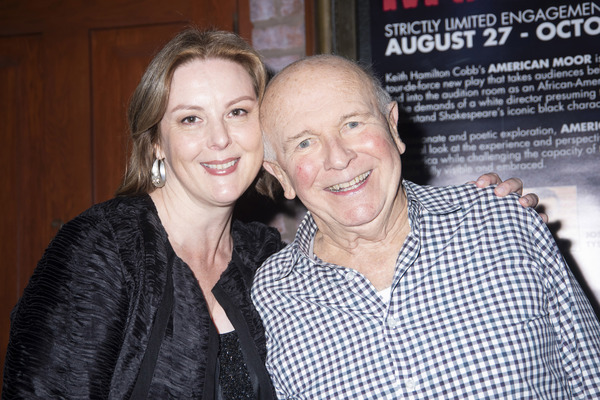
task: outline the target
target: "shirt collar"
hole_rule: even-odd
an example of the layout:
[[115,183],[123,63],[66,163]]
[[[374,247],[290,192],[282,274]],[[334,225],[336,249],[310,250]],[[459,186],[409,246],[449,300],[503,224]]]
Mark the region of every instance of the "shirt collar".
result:
[[462,208],[461,204],[451,202],[446,198],[440,197],[439,187],[435,187],[426,185],[418,185],[410,181],[403,180],[403,184],[408,200],[409,214],[417,209],[422,209],[429,213],[442,215],[454,212]]
[[297,230],[294,240],[286,248],[276,255],[278,266],[278,279],[281,279],[289,275],[296,266],[302,262],[301,259],[311,259],[311,244],[318,229],[316,224],[309,210],[303,218]]
[[[461,208],[460,204],[451,203],[431,195],[431,187],[418,185],[406,180],[402,181],[408,201],[408,210],[410,223],[411,227],[415,227],[422,213],[439,214],[446,214],[454,212]],[[302,263],[301,258],[309,262],[314,262],[311,245],[318,229],[310,211],[308,211],[299,226],[294,240],[289,246],[289,252],[285,252],[285,257],[281,261],[279,272],[279,277],[282,278],[290,274],[295,267]]]

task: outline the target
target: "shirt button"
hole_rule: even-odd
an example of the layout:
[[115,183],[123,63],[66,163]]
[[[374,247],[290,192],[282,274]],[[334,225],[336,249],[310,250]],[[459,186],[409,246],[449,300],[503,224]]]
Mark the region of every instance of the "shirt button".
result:
[[409,378],[405,381],[406,387],[409,390],[413,390],[416,388],[417,384],[413,378]]
[[352,282],[353,281],[356,279],[356,274],[354,272],[350,271],[346,273],[345,277],[348,282]]
[[393,318],[388,318],[387,322],[387,326],[392,329],[396,328],[400,325],[401,321],[399,319]]

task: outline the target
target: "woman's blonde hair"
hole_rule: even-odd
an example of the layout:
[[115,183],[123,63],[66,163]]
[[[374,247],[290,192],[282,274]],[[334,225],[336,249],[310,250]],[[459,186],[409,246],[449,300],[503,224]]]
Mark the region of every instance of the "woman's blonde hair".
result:
[[151,169],[154,159],[154,149],[160,140],[159,124],[166,111],[171,83],[174,72],[179,66],[193,60],[220,59],[229,60],[242,66],[248,73],[252,80],[258,100],[263,96],[267,78],[266,69],[259,54],[242,38],[231,32],[211,30],[203,31],[193,28],[188,28],[177,35],[165,45],[151,61],[133,95],[128,108],[128,121],[132,144],[132,149],[127,169],[122,183],[116,192],[117,196],[137,195],[151,192],[155,189],[151,182]]

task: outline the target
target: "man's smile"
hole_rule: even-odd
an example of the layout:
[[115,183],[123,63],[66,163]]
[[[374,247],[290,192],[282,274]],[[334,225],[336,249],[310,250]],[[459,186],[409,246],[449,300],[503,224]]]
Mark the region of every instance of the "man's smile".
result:
[[364,173],[347,182],[342,183],[333,185],[327,188],[327,190],[335,193],[351,191],[357,188],[363,184],[367,179],[371,173],[371,170]]

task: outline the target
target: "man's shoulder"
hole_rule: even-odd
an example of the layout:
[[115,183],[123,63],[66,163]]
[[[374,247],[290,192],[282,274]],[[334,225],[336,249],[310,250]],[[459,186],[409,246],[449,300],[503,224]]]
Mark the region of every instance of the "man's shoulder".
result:
[[278,289],[284,289],[289,285],[294,285],[295,273],[298,267],[306,266],[308,259],[307,255],[310,251],[310,244],[317,229],[312,215],[308,212],[298,227],[294,240],[290,243],[268,258],[258,270],[255,279],[255,286],[261,287],[266,286],[273,290]]
[[282,276],[282,271],[292,267],[296,261],[294,243],[288,244],[277,252],[269,256],[264,262],[257,272],[255,281],[259,280],[267,282],[278,278]]
[[478,204],[484,204],[488,207],[494,207],[503,205],[510,207],[519,205],[518,201],[519,195],[514,193],[504,197],[499,197],[494,193],[495,185],[489,186],[485,188],[479,188],[472,184],[468,183],[460,185],[437,186],[425,185],[419,185],[408,182],[407,186],[418,200],[427,207],[438,206],[442,204],[451,205],[465,209],[470,208]]
[[284,290],[292,285],[293,277],[291,276],[298,260],[297,250],[292,242],[283,248],[283,249],[267,258],[263,264],[257,270],[254,279],[252,289],[253,298],[259,302],[263,298],[272,296],[276,292]]

